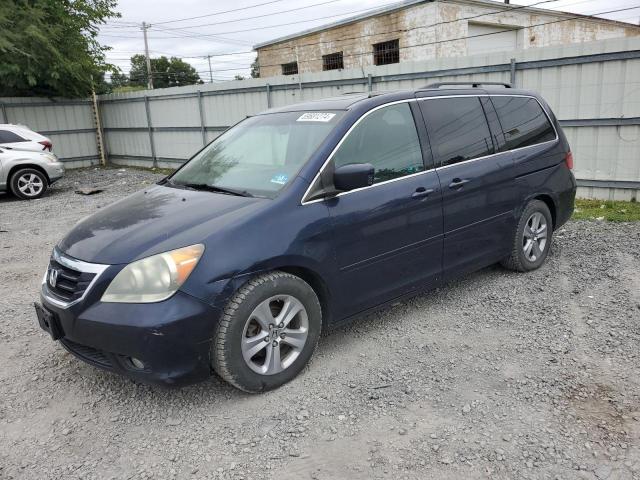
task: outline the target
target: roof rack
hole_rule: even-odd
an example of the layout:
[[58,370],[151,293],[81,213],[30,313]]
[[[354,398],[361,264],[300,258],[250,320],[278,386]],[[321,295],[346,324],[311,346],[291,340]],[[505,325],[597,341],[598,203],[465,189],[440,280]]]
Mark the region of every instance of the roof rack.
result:
[[512,85],[510,83],[500,82],[478,81],[480,82],[443,82],[428,84],[420,89],[426,89],[439,88],[443,86],[458,85],[470,85],[474,88],[477,88],[483,85],[489,85],[502,86],[506,88],[512,88]]

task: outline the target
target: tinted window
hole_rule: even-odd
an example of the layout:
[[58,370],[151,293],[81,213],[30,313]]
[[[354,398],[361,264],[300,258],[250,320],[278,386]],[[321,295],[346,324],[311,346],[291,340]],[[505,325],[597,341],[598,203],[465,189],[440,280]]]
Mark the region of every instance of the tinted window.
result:
[[0,130],[0,143],[6,143],[23,142],[27,141],[27,140],[12,132],[4,130]]
[[420,102],[429,130],[429,136],[434,154],[443,166],[495,153],[489,129],[483,109],[477,97],[455,98],[432,99]]
[[333,158],[335,167],[356,163],[371,163],[375,168],[374,183],[377,183],[415,173],[425,170],[416,128],[408,102],[394,105],[382,108],[368,115],[353,129],[337,151]]
[[555,132],[546,115],[537,100],[533,98],[520,97],[496,96],[491,98],[496,110],[505,135],[506,144],[504,149],[513,149],[536,144],[555,139]]

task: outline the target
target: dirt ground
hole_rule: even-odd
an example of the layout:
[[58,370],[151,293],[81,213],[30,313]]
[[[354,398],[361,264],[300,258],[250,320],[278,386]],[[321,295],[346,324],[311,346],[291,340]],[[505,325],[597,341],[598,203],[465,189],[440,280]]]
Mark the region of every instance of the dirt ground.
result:
[[[79,219],[161,177],[145,171],[89,170],[71,172],[42,199],[26,203],[0,194],[0,479],[114,478],[329,479],[640,479],[640,223],[571,222],[555,234],[551,255],[541,270],[522,275],[492,267],[324,335],[311,364],[298,379],[274,392],[254,396],[237,391],[216,378],[178,391],[146,386],[83,364],[56,344],[37,325],[33,307],[52,247]],[[78,185],[103,187],[104,191],[91,197],[73,193]]]

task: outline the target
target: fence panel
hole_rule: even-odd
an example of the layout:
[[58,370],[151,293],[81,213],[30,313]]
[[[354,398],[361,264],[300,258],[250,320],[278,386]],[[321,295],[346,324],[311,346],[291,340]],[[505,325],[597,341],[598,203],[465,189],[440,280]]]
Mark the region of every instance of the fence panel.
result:
[[43,99],[39,98],[0,98],[1,119],[3,123],[21,124],[50,138],[53,144],[53,150],[68,168],[84,167],[99,163],[96,135],[96,130],[91,102],[87,100]]
[[[176,167],[226,129],[244,118],[269,108],[283,107],[294,103],[357,92],[420,88],[433,82],[462,81],[487,81],[512,82],[516,87],[539,91],[559,118],[574,151],[575,173],[579,181],[579,195],[600,198],[625,199],[636,198],[640,187],[640,38],[629,37],[594,42],[464,57],[447,58],[374,67],[210,84],[101,96],[99,103],[108,159],[114,164]],[[19,99],[0,99],[0,120],[27,125],[53,138],[55,150],[70,167],[94,164],[98,161],[94,120],[90,101]]]

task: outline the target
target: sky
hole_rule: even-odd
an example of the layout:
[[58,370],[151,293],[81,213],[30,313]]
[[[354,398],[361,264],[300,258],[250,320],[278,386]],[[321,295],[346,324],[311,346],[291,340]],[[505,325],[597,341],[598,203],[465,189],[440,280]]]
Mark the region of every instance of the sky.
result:
[[[210,59],[213,82],[220,82],[233,79],[235,75],[249,76],[251,63],[257,55],[251,48],[255,44],[364,13],[368,10],[398,3],[392,0],[237,0],[233,2],[200,0],[119,0],[116,10],[121,14],[121,18],[108,21],[101,29],[99,39],[102,44],[113,48],[107,54],[107,61],[119,67],[126,73],[129,69],[129,59],[133,54],[145,52],[141,25],[143,21],[151,25],[148,31],[149,50],[152,57],[164,55],[180,57],[195,67],[203,81],[210,81],[210,74],[207,55],[213,55]],[[511,5],[534,5],[538,7],[582,14],[592,14],[636,24],[640,24],[640,0],[547,0],[543,3],[539,0],[512,0]],[[637,7],[631,10],[605,14],[601,13],[632,7]]]

